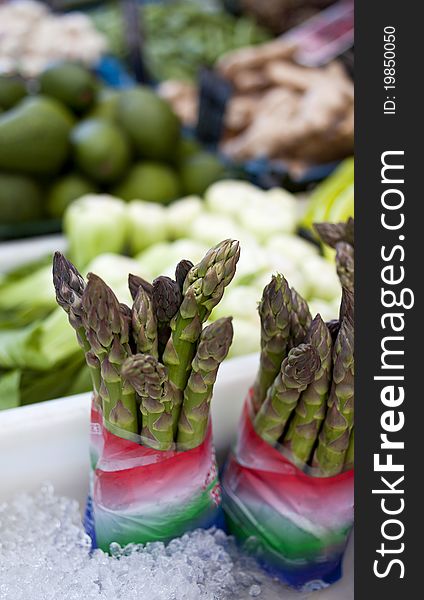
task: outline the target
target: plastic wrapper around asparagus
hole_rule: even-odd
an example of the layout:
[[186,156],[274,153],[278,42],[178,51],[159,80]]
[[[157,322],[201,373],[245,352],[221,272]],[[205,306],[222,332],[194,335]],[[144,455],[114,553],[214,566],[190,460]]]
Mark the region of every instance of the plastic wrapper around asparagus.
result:
[[354,478],[352,469],[331,477],[316,477],[311,469],[306,473],[293,463],[288,451],[279,447],[272,447],[257,434],[251,421],[251,394],[244,406],[237,443],[227,463],[223,478],[223,503],[228,528],[247,549],[256,556],[266,569],[294,587],[306,589],[318,587],[335,582],[341,575],[341,562],[353,521]]
[[124,433],[129,439],[115,435],[103,426],[101,410],[93,400],[91,415],[91,457],[92,467],[89,499],[86,506],[85,525],[95,547],[108,551],[111,543],[116,542],[123,546],[129,543],[144,543],[154,541],[168,541],[196,528],[223,527],[223,518],[221,504],[221,492],[212,441],[212,432],[210,423],[204,441],[198,446],[189,450],[180,451],[177,444],[167,451],[157,450],[143,445],[141,435]]

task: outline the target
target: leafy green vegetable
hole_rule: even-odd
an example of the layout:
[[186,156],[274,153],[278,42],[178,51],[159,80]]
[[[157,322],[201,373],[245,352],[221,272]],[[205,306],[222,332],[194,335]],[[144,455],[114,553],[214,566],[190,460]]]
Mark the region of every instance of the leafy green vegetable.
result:
[[16,369],[0,372],[0,410],[12,408],[22,405],[30,404],[91,390],[90,380],[86,376],[88,370],[85,367],[85,360],[82,352],[78,351],[72,355],[65,361],[53,369],[46,371],[39,371],[27,369]]
[[51,265],[43,266],[34,271],[25,268],[15,272],[6,277],[0,285],[0,329],[21,327],[33,322],[45,316],[55,308],[55,298],[53,288],[51,282]]
[[78,349],[78,345],[68,326],[66,315],[58,308],[51,313],[46,319],[20,329],[8,329],[0,330],[0,367],[8,369],[13,368],[26,368],[40,370],[49,370],[57,365]]
[[[209,0],[173,1],[175,2],[149,3],[140,8],[140,21],[145,37],[144,49],[149,70],[156,79],[196,79],[200,66],[212,66],[221,55],[231,50],[263,42],[270,38],[269,33],[248,17],[236,18],[220,8],[216,3]],[[97,28],[107,35],[112,51],[125,59],[126,54],[123,17],[116,3],[94,9],[90,14]]]
[[14,408],[20,405],[19,383],[21,374],[19,370],[15,370],[7,372],[0,373],[0,410]]

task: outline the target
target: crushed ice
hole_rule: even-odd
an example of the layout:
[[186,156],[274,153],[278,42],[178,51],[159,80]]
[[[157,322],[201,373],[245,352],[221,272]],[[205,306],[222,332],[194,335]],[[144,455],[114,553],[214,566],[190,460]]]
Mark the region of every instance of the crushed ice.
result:
[[197,530],[167,544],[155,543],[142,546],[132,544],[122,549],[117,543],[111,545],[111,556],[98,549],[90,554],[90,540],[82,526],[78,503],[74,500],[56,496],[51,486],[46,485],[36,495],[20,495],[8,504],[0,505],[0,600],[7,600],[228,600],[239,600],[257,598],[264,600],[300,598],[279,583],[268,578],[253,561],[238,552],[232,540],[219,530]]

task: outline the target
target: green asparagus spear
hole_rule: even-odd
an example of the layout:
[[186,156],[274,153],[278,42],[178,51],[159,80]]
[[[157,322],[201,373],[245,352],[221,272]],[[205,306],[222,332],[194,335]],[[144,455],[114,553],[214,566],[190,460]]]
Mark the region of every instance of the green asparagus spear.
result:
[[253,389],[253,409],[257,414],[266,396],[267,390],[272,384],[280,369],[282,361],[286,357],[290,334],[291,292],[286,280],[281,274],[272,277],[271,282],[265,287],[259,307],[259,311],[261,323],[261,350],[259,371]]
[[84,310],[82,304],[82,296],[85,286],[84,280],[73,264],[69,261],[59,252],[55,252],[53,262],[53,281],[55,289],[57,302],[65,311],[68,315],[69,322],[76,332],[78,343],[85,353],[86,361],[90,371],[94,392],[99,393],[101,382],[100,367],[100,363],[97,357],[91,351],[90,345],[87,339],[83,322]]
[[113,292],[102,279],[90,272],[88,279],[88,283],[82,295],[82,304],[84,311],[84,323],[88,341],[101,366],[101,373],[104,384],[103,392],[108,392],[102,395],[103,407],[103,415],[108,426],[114,426],[134,433],[138,432],[136,400],[134,391],[128,386],[123,386],[120,375],[121,368],[124,361],[131,353],[129,345],[129,321],[127,312],[120,304]]
[[159,450],[167,450],[173,447],[174,440],[174,433],[172,415],[172,411],[176,395],[176,391],[172,384],[168,381],[166,368],[151,355],[137,354],[126,359],[122,367],[122,376],[136,391],[141,400],[140,408],[142,415],[142,436],[148,445]]
[[132,308],[132,334],[138,352],[151,355],[157,358],[158,354],[157,322],[154,308],[153,299],[148,294],[142,286],[140,286]]
[[133,274],[129,274],[128,279],[128,284],[131,296],[134,302],[136,298],[139,288],[142,287],[149,296],[152,297],[153,291],[153,286],[149,282],[138,276]]
[[304,299],[294,288],[291,288],[292,309],[290,315],[290,325],[291,347],[295,347],[303,342],[308,331],[311,325],[312,319],[307,302]]
[[225,240],[209,251],[199,264],[193,267],[186,277],[183,290],[184,296],[182,303],[177,313],[171,321],[171,335],[163,355],[163,361],[168,369],[168,377],[181,392],[181,398],[187,383],[198,340],[201,333],[202,323],[206,321],[214,307],[218,304],[222,297],[225,288],[231,281],[234,275],[240,252],[238,242],[231,240]]
[[314,223],[313,226],[322,241],[334,249],[339,242],[346,242],[352,246],[354,246],[354,220],[351,216],[346,222],[338,223]]
[[177,283],[168,277],[160,276],[153,281],[153,301],[156,317],[158,333],[158,349],[159,355],[161,357],[165,348],[171,333],[170,322],[180,307],[182,300],[182,293]]
[[334,349],[333,356],[333,381],[328,402],[329,406],[319,438],[318,446],[315,452],[313,464],[320,469],[323,476],[331,476],[340,473],[343,468],[346,453],[349,443],[350,433],[353,426],[354,412],[354,360],[353,325],[346,318],[341,325]]
[[351,431],[348,449],[347,450],[345,459],[344,470],[345,471],[352,469],[354,466],[354,426]]
[[227,355],[233,338],[233,330],[231,318],[223,318],[216,321],[204,329],[201,335],[195,356],[192,363],[192,370],[184,394],[184,399],[178,424],[178,434],[177,441],[184,449],[195,448],[203,442],[206,432],[213,389],[219,367]]
[[305,340],[317,350],[320,360],[320,366],[312,381],[301,395],[289,425],[288,431],[284,439],[284,445],[301,463],[307,463],[310,457],[318,435],[321,424],[325,416],[326,407],[329,390],[329,384],[331,376],[332,354],[332,340],[330,331],[318,314],[313,321]]
[[190,260],[183,259],[179,262],[176,267],[175,274],[175,279],[182,293],[183,291],[184,283],[188,273],[194,265]]
[[203,259],[196,265],[191,268],[186,277],[183,288],[184,296],[189,288],[194,290],[197,302],[202,306],[202,310],[206,318],[221,299],[225,288],[233,279],[240,254],[239,242],[229,239],[221,242],[209,250]]
[[301,393],[313,379],[320,365],[319,355],[314,347],[309,344],[301,344],[291,350],[282,363],[280,372],[268,392],[266,398],[254,420],[254,427],[258,434],[265,440],[271,443],[276,442],[281,436],[292,412],[295,407]]

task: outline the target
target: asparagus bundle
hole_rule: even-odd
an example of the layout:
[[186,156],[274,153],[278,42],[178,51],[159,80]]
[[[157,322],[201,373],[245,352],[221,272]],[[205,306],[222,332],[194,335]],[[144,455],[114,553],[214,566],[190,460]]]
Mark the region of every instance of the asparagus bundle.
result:
[[225,287],[232,281],[239,256],[239,242],[226,240],[209,251],[201,262],[195,266],[188,260],[181,261],[176,267],[175,281],[161,275],[152,284],[135,275],[129,275],[128,281],[133,303],[131,308],[119,302],[114,293],[100,277],[90,273],[87,284],[72,264],[61,253],[56,253],[53,266],[53,276],[58,302],[67,313],[91,369],[94,389],[100,396],[105,424],[113,432],[126,438],[126,433],[141,433],[144,444],[160,450],[169,450],[177,441],[184,450],[201,444],[206,434],[212,392],[219,366],[227,355],[233,336],[231,319],[221,319],[201,331],[213,308],[221,300]]
[[353,408],[354,388],[353,326],[354,320],[354,255],[353,242],[354,222],[352,218],[345,224],[320,224],[315,227],[323,239],[336,249],[336,267],[342,288],[342,297],[339,318],[325,324],[319,314],[312,320],[307,302],[293,289],[289,288],[287,282],[282,275],[274,276],[265,290],[259,308],[261,323],[261,349],[260,364],[252,395],[253,424],[257,433],[270,444],[279,443],[299,465],[316,467],[314,473],[323,476],[332,476],[352,467],[354,460]]

